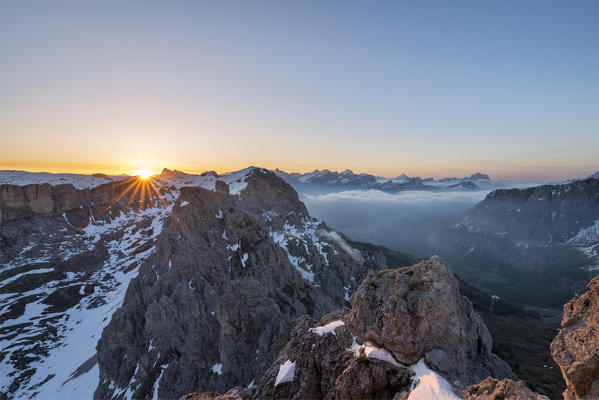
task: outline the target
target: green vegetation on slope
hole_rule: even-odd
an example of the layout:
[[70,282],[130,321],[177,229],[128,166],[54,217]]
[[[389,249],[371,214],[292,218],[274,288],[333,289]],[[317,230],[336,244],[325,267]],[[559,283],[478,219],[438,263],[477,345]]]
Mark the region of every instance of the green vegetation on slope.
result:
[[511,315],[499,315],[483,312],[479,312],[490,331],[494,341],[493,351],[510,365],[515,373],[533,389],[548,396],[552,399],[561,399],[565,384],[560,369],[551,357],[550,350],[550,344],[557,333],[558,325],[556,326],[538,319]]

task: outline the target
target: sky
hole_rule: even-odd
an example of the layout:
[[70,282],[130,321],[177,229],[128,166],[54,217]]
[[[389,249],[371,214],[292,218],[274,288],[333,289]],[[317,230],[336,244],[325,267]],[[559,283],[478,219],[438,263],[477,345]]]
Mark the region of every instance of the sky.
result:
[[22,169],[34,171],[130,173],[145,167],[159,172],[165,166],[190,172],[235,170],[251,165],[303,172],[319,168],[373,173],[384,176],[464,176],[479,170],[495,178],[548,180],[585,176],[599,169],[599,3],[595,1],[385,1],[367,2],[167,1],[90,2],[58,1],[0,1],[0,169]]

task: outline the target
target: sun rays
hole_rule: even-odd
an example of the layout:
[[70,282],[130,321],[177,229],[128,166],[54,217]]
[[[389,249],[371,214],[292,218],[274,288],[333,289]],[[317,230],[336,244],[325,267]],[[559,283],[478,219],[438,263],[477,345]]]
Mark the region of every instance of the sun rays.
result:
[[115,183],[114,196],[110,203],[99,211],[100,217],[108,214],[112,214],[112,209],[126,213],[131,212],[137,212],[140,218],[140,223],[145,210],[157,207],[168,209],[172,220],[178,227],[182,235],[186,240],[198,253],[199,249],[193,239],[188,227],[180,220],[177,214],[173,212],[173,208],[176,202],[176,197],[178,197],[178,191],[173,191],[174,187],[169,182],[152,175],[144,178],[140,175]]
[[168,206],[168,201],[164,198],[164,194],[171,191],[151,175],[144,178],[140,175],[117,183],[114,199],[106,206],[106,212],[120,203],[124,203],[125,208],[135,208],[144,209],[150,207],[154,207],[158,200],[164,206]]

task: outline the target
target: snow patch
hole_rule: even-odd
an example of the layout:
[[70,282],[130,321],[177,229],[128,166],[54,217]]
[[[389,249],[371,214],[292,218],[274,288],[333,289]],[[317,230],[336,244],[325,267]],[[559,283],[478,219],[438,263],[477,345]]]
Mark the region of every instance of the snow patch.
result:
[[308,331],[316,334],[320,336],[322,336],[328,333],[330,333],[336,336],[335,329],[338,327],[345,325],[344,321],[340,320],[336,320],[336,321],[331,322],[323,326],[314,328],[309,328]]
[[159,376],[155,382],[154,381],[153,389],[153,393],[152,400],[158,400],[159,398],[158,396],[159,384],[163,376],[164,372],[168,366],[170,364],[166,364],[166,365],[161,366],[161,371]]
[[411,391],[408,397],[408,400],[428,400],[432,399],[441,400],[459,400],[460,398],[455,394],[451,385],[442,377],[428,367],[422,358],[418,363],[411,366],[408,368],[415,374],[412,378],[412,386]]
[[362,352],[367,358],[371,358],[376,359],[387,362],[399,368],[405,367],[403,364],[399,363],[389,351],[383,348],[378,347],[369,342],[367,342],[361,345],[358,344],[354,335],[352,335],[352,345],[346,351],[354,353],[354,357],[359,357]]
[[275,382],[275,387],[283,383],[288,382],[292,382],[294,378],[295,368],[296,363],[289,360],[286,360],[280,367]]
[[216,374],[218,375],[222,375],[222,363],[216,363],[211,367],[211,371]]

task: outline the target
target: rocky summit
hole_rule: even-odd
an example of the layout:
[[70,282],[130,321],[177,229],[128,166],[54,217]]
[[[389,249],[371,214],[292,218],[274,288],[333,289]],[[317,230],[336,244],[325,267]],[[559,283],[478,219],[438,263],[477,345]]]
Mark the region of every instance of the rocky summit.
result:
[[[221,398],[234,394],[242,398],[269,399],[462,399],[465,391],[475,399],[477,391],[468,387],[490,376],[499,379],[504,387],[517,385],[510,393],[534,393],[522,383],[514,383],[515,377],[508,365],[491,352],[492,342],[486,327],[472,308],[471,302],[458,293],[458,282],[444,262],[436,257],[415,265],[368,275],[351,298],[351,307],[329,313],[318,321],[306,316],[300,318],[292,332],[291,337],[274,362],[259,381],[247,388],[238,388]],[[185,399],[220,398],[216,394],[194,393]],[[504,398],[519,399],[515,394]]]
[[[167,169],[147,180],[122,176],[32,173],[20,171],[0,171],[0,305],[2,312],[0,323],[0,398],[91,398],[96,387],[100,396],[120,398],[178,396],[187,390],[219,390],[234,384],[247,384],[274,360],[279,349],[285,344],[296,318],[305,313],[317,318],[344,305],[367,272],[414,263],[415,258],[375,246],[350,242],[309,215],[293,189],[272,173],[256,167],[221,175],[211,171],[198,175]],[[99,385],[99,374],[109,383]]]
[[311,217],[293,189],[270,171],[256,169],[247,175],[243,189],[235,189],[235,181],[228,183],[216,177],[211,191],[201,187],[183,187],[157,242],[155,256],[142,265],[136,278],[131,281],[122,307],[114,313],[97,346],[100,380],[94,398],[173,398],[192,391],[208,391],[223,392],[234,386],[253,386],[260,379],[284,346],[297,319],[303,315],[318,318],[349,303],[349,297],[368,272],[412,263],[414,258],[395,253],[392,265],[387,265],[387,253],[376,247],[361,251],[352,248],[338,233]]
[[464,388],[489,376],[500,377],[514,377],[506,363],[491,353],[492,339],[484,323],[474,311],[470,302],[459,294],[459,283],[445,263],[439,258],[434,256],[429,260],[413,266],[399,270],[382,271],[366,278],[354,296],[348,323],[362,339],[379,345],[390,351],[399,362],[410,365],[424,358],[428,365],[445,374],[456,387]]
[[[351,298],[350,307],[329,313],[318,321],[306,316],[299,318],[288,342],[257,384],[234,388],[222,395],[212,392],[184,394],[180,400],[320,399],[331,399],[458,400],[549,400],[546,396],[533,391],[522,381],[517,380],[508,366],[491,352],[491,340],[484,324],[473,310],[469,301],[458,294],[456,280],[442,260],[434,257],[413,266],[369,274]],[[599,338],[597,326],[599,307],[599,274],[589,283],[587,292],[573,299],[565,305],[561,330],[551,345],[553,357],[560,366],[568,387],[563,395],[566,400],[594,400],[599,398]]]

